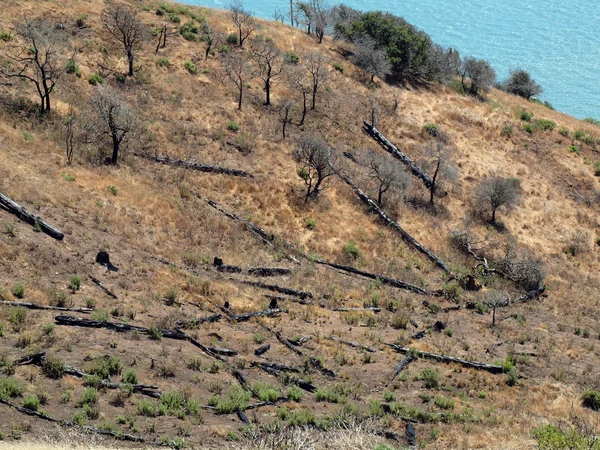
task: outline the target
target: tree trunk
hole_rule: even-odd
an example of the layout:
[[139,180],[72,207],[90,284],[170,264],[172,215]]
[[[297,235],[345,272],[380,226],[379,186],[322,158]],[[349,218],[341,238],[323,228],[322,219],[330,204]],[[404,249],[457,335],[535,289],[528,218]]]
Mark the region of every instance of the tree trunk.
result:
[[288,120],[287,116],[283,122],[282,131],[283,138],[285,141],[286,137],[286,127]]
[[113,149],[111,161],[111,164],[115,165],[117,164],[119,151],[120,143],[117,137],[113,134],[112,138],[113,142]]
[[49,224],[41,218],[30,213],[25,208],[0,192],[0,205],[5,208],[11,213],[14,214],[22,220],[34,226],[37,223],[43,232],[58,240],[62,240],[64,237],[63,233]]
[[239,110],[241,111],[242,109],[243,91],[243,83],[241,83],[241,87],[239,89],[238,109]]
[[312,105],[311,109],[314,110],[316,109],[316,99],[317,89],[318,89],[316,85],[313,86],[312,99]]
[[[374,74],[371,74],[370,84],[371,83],[375,82],[374,81]],[[376,125],[374,124],[373,124],[374,126]]]
[[271,83],[270,78],[266,78],[265,83],[266,99],[265,106],[267,106],[271,105],[270,100],[270,91]]
[[307,112],[307,94],[305,93],[303,93],[303,111],[301,121],[299,125],[300,126],[304,125],[305,119]]
[[[134,58],[133,54],[129,53],[128,56],[128,74],[129,76],[133,76],[134,75],[134,71],[133,67],[134,63]],[[166,35],[165,38],[166,40]]]
[[242,31],[241,26],[239,29],[239,47],[242,48],[243,48]]
[[293,0],[290,0],[290,17],[291,25],[293,28],[294,24],[293,5]]
[[383,192],[382,187],[380,184],[378,191],[378,200],[377,202],[380,207],[382,207],[382,198]]
[[439,170],[441,162],[439,158],[438,159],[433,177],[432,178],[432,182],[430,190],[430,204],[433,208],[434,206],[434,199],[436,188],[436,179],[439,172]]
[[160,163],[173,166],[181,167],[202,172],[224,174],[234,176],[253,178],[253,175],[247,172],[236,169],[232,169],[224,167],[208,165],[200,163],[175,159],[171,159],[167,157],[156,156],[152,156],[145,154],[134,153],[134,156],[151,160]]
[[496,208],[493,208],[491,220],[492,225],[493,224],[495,224],[495,220]]

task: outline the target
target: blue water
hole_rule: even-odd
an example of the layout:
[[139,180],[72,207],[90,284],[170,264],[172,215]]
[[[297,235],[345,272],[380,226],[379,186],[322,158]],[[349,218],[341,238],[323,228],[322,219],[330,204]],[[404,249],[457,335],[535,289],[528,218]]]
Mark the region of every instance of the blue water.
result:
[[[470,55],[488,60],[496,70],[499,79],[507,78],[510,68],[521,67],[529,71],[533,77],[544,89],[541,98],[548,101],[557,109],[579,118],[592,117],[600,119],[600,0],[490,0],[381,0],[377,2],[370,0],[346,0],[344,4],[360,10],[384,10],[403,17],[411,23],[426,32],[439,44],[456,48],[464,55]],[[289,0],[244,0],[244,7],[262,18],[272,19],[276,7],[287,13],[289,9]],[[230,3],[226,0],[178,0],[184,3],[225,9]]]

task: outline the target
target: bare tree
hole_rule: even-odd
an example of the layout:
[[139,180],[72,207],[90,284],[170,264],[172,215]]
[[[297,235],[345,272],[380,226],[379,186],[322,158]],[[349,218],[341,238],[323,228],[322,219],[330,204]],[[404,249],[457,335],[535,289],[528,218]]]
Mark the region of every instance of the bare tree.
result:
[[297,23],[306,26],[307,32],[310,35],[312,31],[312,26],[314,18],[313,15],[314,12],[309,2],[295,2],[294,5],[295,15],[295,19]]
[[369,103],[370,109],[371,123],[374,128],[375,126],[375,128],[379,126],[379,115],[381,111],[381,108],[374,95],[370,97],[370,105]]
[[256,75],[252,67],[242,53],[235,52],[229,54],[224,63],[225,71],[229,78],[233,81],[237,88],[239,93],[238,100],[238,110],[242,110],[243,94],[245,85],[249,80],[254,79]]
[[462,74],[463,88],[465,75],[469,77],[470,81],[470,86],[469,91],[472,95],[477,96],[480,90],[486,90],[495,82],[496,74],[494,70],[487,61],[470,57],[464,61]]
[[138,18],[137,11],[121,4],[111,4],[108,8],[103,11],[101,18],[102,23],[107,30],[116,40],[122,44],[128,61],[128,75],[133,77],[134,71],[134,62],[137,55],[142,48],[146,35],[144,26]]
[[281,51],[270,38],[266,38],[258,36],[251,41],[250,52],[250,56],[257,66],[257,76],[263,80],[266,96],[265,105],[271,105],[270,98],[271,86],[274,78],[281,74],[284,69],[284,59]]
[[303,57],[305,67],[308,72],[312,82],[312,103],[311,110],[316,110],[316,99],[318,91],[322,88],[329,77],[329,72],[326,66],[329,60],[327,57],[318,52],[311,52]]
[[446,182],[453,182],[458,176],[457,170],[452,160],[452,148],[439,141],[428,143],[424,149],[425,160],[423,166],[429,168],[432,172],[431,176],[432,180],[430,191],[430,197],[429,204],[434,208],[434,198],[439,191],[441,185]]
[[310,0],[310,7],[312,11],[313,20],[314,20],[315,33],[318,39],[318,44],[322,43],[324,37],[327,29],[331,21],[331,13],[324,0]]
[[288,99],[283,102],[279,108],[279,114],[280,120],[282,124],[282,134],[284,141],[286,138],[286,126],[291,123],[292,120],[291,117],[293,110],[295,107],[295,103],[292,99]]
[[299,125],[300,126],[304,125],[305,120],[307,113],[307,107],[308,97],[312,90],[312,80],[308,76],[306,69],[302,66],[296,66],[291,70],[290,75],[290,83],[292,89],[300,94],[302,98],[302,106],[303,106],[301,119]]
[[68,43],[67,34],[53,26],[40,20],[30,21],[25,17],[23,22],[18,24],[16,34],[20,42],[11,47],[7,56],[8,64],[0,67],[0,74],[8,78],[21,78],[29,81],[34,85],[40,100],[40,113],[45,114],[51,110],[51,96],[57,83],[66,70],[66,63],[68,59],[74,57],[66,55]]
[[323,183],[329,178],[341,171],[342,165],[341,161],[325,141],[312,135],[303,135],[299,140],[295,152],[295,158],[299,165],[298,174],[304,181],[307,187],[305,201],[307,201],[312,197],[316,199],[319,193],[327,187]]
[[502,207],[511,208],[517,204],[519,199],[520,183],[518,179],[512,178],[507,178],[497,175],[491,175],[480,182],[476,192],[478,205],[491,211],[491,216],[490,223],[496,224],[496,213],[498,209]]
[[520,249],[513,238],[507,238],[502,247],[502,255],[492,261],[491,266],[494,270],[503,275],[515,283],[520,285],[528,291],[536,289],[543,285],[546,274],[542,261],[531,252],[525,249]]
[[134,119],[133,114],[122,98],[114,89],[107,85],[102,85],[97,90],[91,101],[93,109],[99,120],[95,122],[94,127],[95,134],[99,137],[104,136],[108,136],[112,143],[112,151],[111,164],[117,164],[121,145],[132,128]]
[[229,6],[230,15],[231,19],[238,30],[239,44],[240,48],[243,48],[243,43],[249,38],[252,33],[258,29],[258,24],[250,12],[246,12],[240,0],[236,0]]
[[74,152],[74,123],[76,119],[73,105],[70,104],[69,107],[67,116],[64,121],[65,127],[65,137],[66,149],[67,165],[71,165],[73,160]]
[[208,23],[204,22],[201,27],[201,37],[202,41],[206,44],[205,53],[205,60],[207,60],[210,53],[212,49],[216,44],[217,40],[221,34],[210,27]]
[[371,77],[370,82],[373,83],[375,75],[376,77],[383,78],[391,73],[392,66],[387,57],[387,54],[385,50],[377,47],[375,41],[371,38],[367,36],[356,41],[356,46],[353,58],[352,59],[354,63],[368,73]]
[[507,294],[499,291],[489,291],[486,296],[484,303],[489,306],[492,310],[492,327],[495,327],[496,323],[496,309],[503,306],[507,305],[509,301],[509,298]]
[[368,155],[367,165],[371,179],[377,184],[377,203],[381,208],[383,203],[383,194],[387,192],[390,188],[397,189],[401,194],[409,190],[412,182],[411,176],[394,161],[388,157],[372,150]]
[[160,28],[158,35],[158,42],[155,50],[155,54],[157,54],[160,48],[166,48],[167,42],[167,37],[178,34],[177,28],[173,27],[171,29],[168,23],[163,23]]
[[280,8],[276,8],[273,14],[273,18],[274,20],[282,23],[283,24],[284,23],[285,15],[281,10]]

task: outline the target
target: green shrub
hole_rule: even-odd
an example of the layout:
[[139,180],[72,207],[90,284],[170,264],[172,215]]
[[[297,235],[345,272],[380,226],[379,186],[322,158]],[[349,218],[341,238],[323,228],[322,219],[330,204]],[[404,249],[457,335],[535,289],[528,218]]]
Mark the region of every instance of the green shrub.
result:
[[600,391],[588,390],[583,393],[582,398],[583,406],[587,407],[596,411],[600,411]]
[[87,366],[87,372],[93,375],[97,375],[103,379],[108,379],[112,375],[117,375],[121,373],[122,367],[121,360],[117,357],[110,356],[104,357],[96,358],[91,365]]
[[83,385],[87,387],[92,387],[98,389],[101,387],[102,381],[101,377],[96,374],[92,375],[85,375],[83,378]]
[[25,290],[24,285],[18,282],[13,285],[12,290],[12,294],[17,298],[22,299],[24,296]]
[[227,36],[226,41],[227,43],[231,45],[239,45],[238,36],[236,33],[231,33]]
[[562,429],[555,425],[546,425],[541,427],[534,429],[532,435],[537,442],[539,450],[562,450],[566,449],[581,450],[599,450],[600,448],[597,436],[591,435],[586,435],[574,428],[566,429]]
[[72,422],[79,426],[83,426],[87,418],[86,414],[82,412],[76,412],[72,417]]
[[198,69],[197,68],[197,67],[193,62],[189,61],[185,61],[184,66],[187,71],[191,74],[196,74]]
[[98,407],[94,404],[90,403],[87,403],[83,404],[83,412],[87,418],[91,420],[95,420],[98,419],[99,415],[99,411]]
[[569,137],[570,133],[570,132],[568,128],[563,127],[559,129],[559,134],[564,137]]
[[0,323],[0,337],[4,337],[4,324],[2,323]]
[[570,145],[569,148],[569,152],[572,153],[577,153],[575,154],[579,155],[581,154],[581,150],[578,146],[574,145]]
[[86,307],[90,309],[94,309],[96,304],[96,303],[95,299],[88,297],[86,297],[85,300]]
[[[49,298],[51,306],[66,307],[71,306],[68,295],[63,291],[57,289],[56,286],[51,286]],[[72,291],[74,287],[77,287],[73,284],[71,287]]]
[[93,405],[97,404],[98,398],[98,391],[96,388],[90,387],[86,387],[83,392],[82,394],[81,401],[81,405],[86,405],[88,404]]
[[4,30],[1,30],[0,33],[0,40],[2,40],[4,42],[9,42],[13,40],[14,39],[13,35],[9,32]]
[[122,377],[122,382],[132,384],[138,384],[138,378],[135,369],[131,368],[124,372],[124,373]]
[[27,310],[22,307],[10,307],[8,310],[8,319],[15,329],[19,329],[24,324],[27,314]]
[[81,78],[81,71],[79,67],[73,58],[71,58],[67,60],[65,67],[66,73],[73,74],[74,74],[79,78]]
[[170,13],[172,14],[169,14],[169,20],[174,23],[177,24],[178,24],[182,21],[181,20],[180,16],[174,13]]
[[355,260],[359,258],[360,256],[360,251],[355,241],[351,240],[344,245],[343,250],[346,255],[351,258]]
[[532,134],[534,130],[533,131],[533,126],[529,123],[527,123],[523,125],[523,131],[528,132],[526,133]]
[[396,401],[396,397],[393,391],[386,391],[384,394],[384,400],[387,402],[392,402]]
[[275,389],[271,386],[264,383],[257,382],[252,385],[252,387],[258,398],[261,402],[275,402],[279,397],[279,390]]
[[600,161],[598,161],[594,163],[594,172],[595,176],[600,176]]
[[118,189],[117,187],[113,185],[109,185],[107,188],[107,189],[112,195],[116,196],[118,193]]
[[174,305],[174,304],[178,303],[178,299],[179,295],[177,287],[173,286],[172,286],[167,289],[167,290],[164,295],[165,303],[170,306]]
[[425,387],[429,389],[438,389],[440,385],[439,380],[439,375],[437,370],[432,368],[425,368],[417,375],[416,379],[424,381]]
[[344,72],[344,70],[343,66],[339,63],[334,63],[333,66],[334,69],[339,72],[342,73]]
[[74,293],[80,290],[81,284],[81,276],[75,274],[71,276],[69,280],[70,286],[71,291]]
[[171,63],[170,62],[168,58],[164,57],[159,57],[156,62],[156,65],[159,67],[169,67]]
[[92,312],[91,317],[91,319],[96,321],[103,322],[107,322],[109,317],[109,314],[107,310],[103,309]]
[[246,408],[251,397],[251,393],[243,390],[239,385],[233,385],[229,390],[227,397],[223,399],[219,398],[215,407],[217,414],[229,414]]
[[96,73],[92,73],[88,78],[88,80],[89,84],[93,85],[97,85],[105,83],[104,82],[104,78],[100,75]]
[[234,121],[230,121],[227,125],[227,129],[234,132],[238,132],[240,130],[240,126]]
[[9,400],[13,398],[21,396],[25,390],[25,387],[17,381],[11,377],[5,376],[0,376],[0,399],[5,400]]
[[407,314],[399,312],[397,312],[392,318],[390,324],[391,327],[395,329],[406,329],[409,322],[410,318]]
[[551,131],[555,129],[556,125],[557,124],[553,121],[548,119],[538,119],[534,121],[534,126],[538,129],[542,130],[543,131]]
[[151,327],[148,331],[149,337],[153,340],[161,340],[162,338],[162,334],[161,330],[156,327]]
[[489,311],[489,306],[485,303],[479,301],[475,303],[475,308],[479,314],[487,314]]
[[285,53],[284,60],[286,64],[298,65],[299,61],[299,55],[292,51]]
[[593,118],[589,117],[584,119],[583,120],[594,125],[600,126],[600,120]]
[[448,410],[449,409],[454,409],[455,405],[454,399],[437,395],[434,399],[434,404],[439,408]]
[[180,29],[180,33],[186,40],[191,41],[197,41],[199,37],[200,27],[192,21],[188,21]]
[[502,129],[500,134],[503,136],[507,137],[511,137],[513,134],[513,130],[511,126],[504,126]]
[[439,130],[436,124],[432,123],[426,123],[423,127],[423,133],[432,137],[436,137],[439,133]]
[[86,22],[87,16],[88,15],[82,14],[76,18],[75,25],[79,28],[81,29],[86,27],[87,26]]
[[229,47],[226,45],[222,45],[218,50],[220,54],[227,54],[229,51]]
[[156,417],[158,414],[158,404],[154,401],[147,399],[141,399],[137,405],[138,414],[147,417]]
[[317,229],[316,228],[316,220],[312,218],[306,218],[305,221],[306,227],[311,230]]
[[37,395],[31,395],[24,398],[23,405],[26,408],[34,411],[38,411],[40,404],[40,400]]
[[315,393],[315,400],[318,402],[340,403],[344,403],[347,401],[347,397],[343,395],[336,389],[318,389]]
[[183,407],[186,402],[185,396],[181,391],[177,390],[170,390],[172,391],[167,391],[162,394],[160,399],[162,404],[166,409],[169,414],[175,414],[179,409]]
[[533,115],[534,114],[530,112],[525,110],[522,110],[520,114],[520,119],[523,121],[527,122],[531,122]]
[[303,397],[303,390],[296,386],[292,386],[287,389],[286,394],[289,399],[295,402],[300,403]]
[[42,366],[42,371],[45,376],[51,379],[60,379],[64,374],[66,369],[64,364],[62,360],[56,356],[49,356],[44,359]]

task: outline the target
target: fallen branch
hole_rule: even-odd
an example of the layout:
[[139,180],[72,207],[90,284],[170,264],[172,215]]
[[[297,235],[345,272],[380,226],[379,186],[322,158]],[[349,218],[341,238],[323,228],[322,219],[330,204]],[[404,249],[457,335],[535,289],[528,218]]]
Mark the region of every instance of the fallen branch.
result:
[[260,356],[267,352],[271,348],[270,344],[265,344],[265,345],[258,348],[254,351],[255,356]]
[[315,261],[316,263],[347,272],[365,277],[371,279],[380,281],[385,284],[402,289],[408,290],[418,294],[425,295],[426,291],[419,287],[402,281],[393,279],[382,275],[374,274],[351,267],[328,262],[320,259]]
[[264,277],[279,276],[288,275],[292,272],[290,269],[282,268],[251,268],[247,270],[249,274],[259,277]]
[[276,301],[282,300],[289,301],[297,303],[304,305],[310,305],[314,303],[313,301],[288,297],[277,296],[269,294],[264,294],[264,297],[270,300],[278,300]]
[[166,156],[163,157],[159,156],[150,156],[152,155],[134,153],[134,156],[154,161],[160,163],[173,166],[182,167],[184,168],[203,172],[223,174],[233,176],[254,178],[252,174],[241,170],[209,165],[193,162],[183,160],[171,159]]
[[331,336],[327,338],[333,341],[340,342],[354,348],[356,348],[367,351],[373,353],[377,352],[374,348],[350,341],[342,339],[332,335],[333,336]]
[[85,313],[92,312],[95,310],[88,308],[75,308],[52,306],[40,305],[32,303],[24,302],[4,301],[0,301],[1,305],[11,306],[22,307],[29,309],[42,310],[55,310],[69,312],[78,312]]
[[100,287],[107,295],[114,299],[118,299],[118,297],[103,285],[101,281],[96,278],[95,278],[90,272],[89,277],[93,283]]
[[309,292],[283,287],[282,286],[266,284],[261,282],[242,280],[233,280],[239,281],[245,284],[256,287],[276,292],[301,298],[302,299],[313,298],[313,294]]
[[268,317],[280,314],[282,309],[276,308],[274,309],[269,309],[261,311],[244,314],[240,315],[232,316],[228,316],[230,320],[237,322],[241,322],[250,320],[251,318],[258,317]]
[[206,323],[213,323],[221,320],[223,316],[220,314],[215,314],[210,316],[198,318],[182,320],[177,321],[177,325],[184,328],[189,328]]
[[399,346],[395,344],[386,344],[396,351],[404,354],[413,355],[415,354],[423,358],[431,359],[439,362],[450,363],[456,363],[463,366],[487,371],[493,373],[502,373],[503,369],[502,366],[478,362],[474,361],[470,361],[455,357],[439,355],[431,353]]
[[341,179],[345,181],[353,190],[358,197],[366,204],[389,225],[394,229],[399,232],[401,236],[407,243],[415,248],[422,253],[435,264],[448,274],[452,276],[453,274],[443,261],[432,252],[424,247],[401,227],[397,222],[392,219],[368,196],[361,190],[345,175],[341,173],[338,173]]
[[238,352],[234,350],[223,348],[206,347],[211,352],[215,354],[226,356],[235,356],[239,353]]
[[413,357],[409,355],[405,358],[399,362],[394,371],[389,378],[385,385],[387,387],[400,373],[405,367],[409,364],[414,361]]
[[15,215],[25,222],[33,226],[38,226],[45,233],[58,240],[62,240],[64,237],[64,233],[54,227],[40,217],[32,214],[27,209],[8,197],[0,193],[0,205],[4,207],[9,212]]

